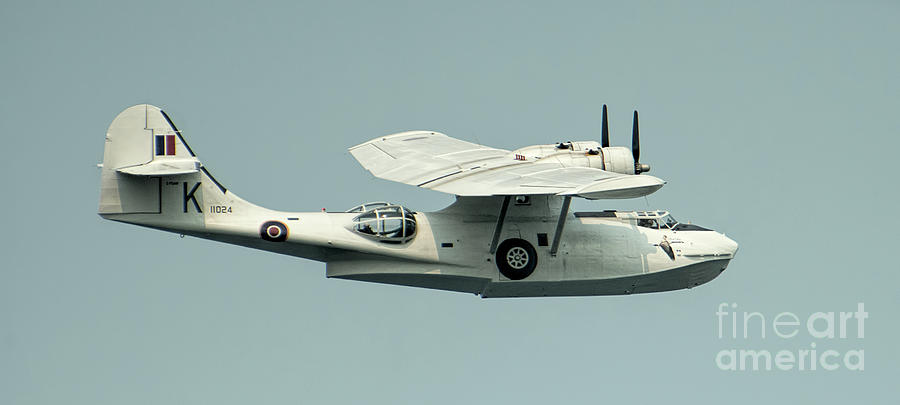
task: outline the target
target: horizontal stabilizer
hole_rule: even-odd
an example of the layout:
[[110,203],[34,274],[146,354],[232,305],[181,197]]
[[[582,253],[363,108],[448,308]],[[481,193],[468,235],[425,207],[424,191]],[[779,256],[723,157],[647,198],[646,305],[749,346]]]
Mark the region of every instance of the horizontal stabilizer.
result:
[[169,176],[189,174],[199,172],[201,164],[197,159],[193,157],[189,159],[157,159],[144,164],[133,166],[125,167],[117,169],[117,172],[137,176]]

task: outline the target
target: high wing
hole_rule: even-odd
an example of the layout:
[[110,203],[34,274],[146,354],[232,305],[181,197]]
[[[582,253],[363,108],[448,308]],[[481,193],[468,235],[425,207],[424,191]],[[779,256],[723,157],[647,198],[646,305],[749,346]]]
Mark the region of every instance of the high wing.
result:
[[[581,197],[591,199],[611,199],[640,197],[655,192],[666,183],[654,176],[623,174],[607,171],[584,164],[573,164],[573,160],[548,157],[532,157],[528,159],[514,151],[492,148],[456,139],[437,132],[423,131],[410,131],[377,138],[348,149],[359,163],[376,177],[462,196],[485,196],[550,194]],[[581,158],[586,161],[582,152]]]

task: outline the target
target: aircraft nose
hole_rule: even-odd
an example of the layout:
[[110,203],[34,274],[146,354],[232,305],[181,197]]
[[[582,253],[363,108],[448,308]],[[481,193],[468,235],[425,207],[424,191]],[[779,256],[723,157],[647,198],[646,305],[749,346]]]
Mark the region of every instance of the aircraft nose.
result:
[[739,248],[737,242],[733,240],[722,234],[722,240],[721,245],[724,251],[731,254],[732,258],[736,254]]

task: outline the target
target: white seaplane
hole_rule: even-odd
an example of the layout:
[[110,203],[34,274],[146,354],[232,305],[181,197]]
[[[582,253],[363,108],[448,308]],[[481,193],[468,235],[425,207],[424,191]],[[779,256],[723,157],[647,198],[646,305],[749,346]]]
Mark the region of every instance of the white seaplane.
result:
[[437,212],[424,213],[386,202],[365,203],[343,212],[284,212],[267,209],[242,200],[214,178],[197,157],[166,113],[152,105],[135,105],[118,114],[107,130],[101,176],[99,216],[111,220],[324,262],[328,277],[473,293],[485,297],[579,296],[645,293],[689,288],[708,282],[720,274],[734,256],[739,245],[722,234],[693,224],[679,223],[666,211],[625,211],[569,212],[571,198],[612,199],[643,197],[661,188],[666,182],[643,173],[651,168],[639,162],[638,114],[634,114],[632,148],[610,147],[606,109],[604,105],[601,143],[586,141],[530,146],[511,151],[474,144],[429,131],[411,131],[376,138],[348,149],[361,165],[377,177],[457,195],[456,202]]

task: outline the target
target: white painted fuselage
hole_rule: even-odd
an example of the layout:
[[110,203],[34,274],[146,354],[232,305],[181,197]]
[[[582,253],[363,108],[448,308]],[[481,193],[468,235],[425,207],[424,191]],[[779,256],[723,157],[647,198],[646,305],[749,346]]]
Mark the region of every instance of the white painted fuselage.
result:
[[[190,206],[184,211],[182,182],[174,179],[162,187],[161,212],[154,214],[101,214],[104,218],[324,262],[329,277],[466,292],[488,297],[603,295],[642,293],[690,288],[712,280],[723,271],[736,252],[737,244],[722,234],[709,230],[675,230],[664,227],[651,228],[640,226],[633,212],[571,213],[567,214],[556,255],[550,253],[562,197],[532,196],[528,205],[510,205],[498,240],[521,239],[529,242],[536,250],[536,268],[523,280],[510,280],[501,273],[490,249],[503,198],[458,198],[456,203],[440,211],[414,214],[417,225],[415,236],[407,243],[393,244],[376,240],[354,230],[354,219],[359,213],[337,212],[288,212],[268,210],[248,203],[228,192],[220,196],[212,182],[203,182],[195,194],[203,213]],[[287,239],[277,242],[262,239],[261,225],[272,220],[287,227]],[[673,259],[659,245],[665,239],[673,247]]]

